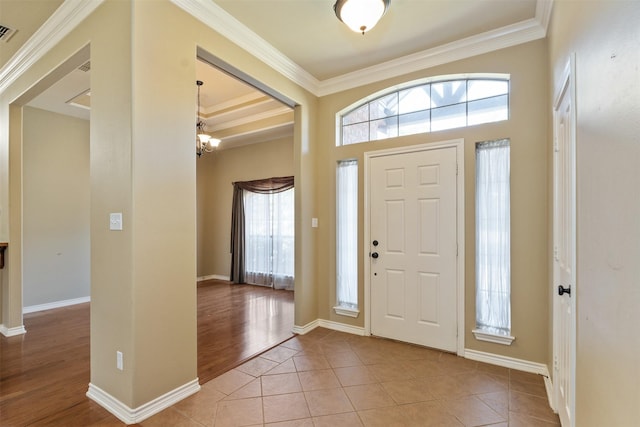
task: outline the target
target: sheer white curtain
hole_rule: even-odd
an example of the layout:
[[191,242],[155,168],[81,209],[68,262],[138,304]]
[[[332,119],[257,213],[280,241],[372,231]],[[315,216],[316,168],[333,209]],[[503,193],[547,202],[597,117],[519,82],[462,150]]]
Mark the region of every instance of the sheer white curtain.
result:
[[356,309],[358,305],[357,291],[358,283],[358,247],[357,243],[358,223],[358,165],[356,160],[340,161],[337,167],[337,243],[336,248],[337,260],[337,304],[341,307]]
[[476,144],[476,322],[478,329],[494,334],[509,335],[511,323],[510,294],[510,179],[509,140],[499,140]]
[[277,289],[286,289],[293,290],[294,274],[294,189],[274,194],[260,194],[246,191],[244,193],[245,233],[245,281],[249,283],[273,287]]

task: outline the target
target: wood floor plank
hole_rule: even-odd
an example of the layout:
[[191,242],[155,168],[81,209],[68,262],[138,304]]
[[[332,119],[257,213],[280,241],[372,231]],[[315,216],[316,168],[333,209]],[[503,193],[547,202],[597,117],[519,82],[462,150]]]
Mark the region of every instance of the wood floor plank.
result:
[[[89,325],[89,303],[28,314],[24,318],[27,334],[8,338],[0,335],[0,426],[112,426],[124,425],[107,411],[87,398],[85,394],[90,380]],[[227,282],[212,280],[198,283],[198,373],[201,384],[293,336],[293,292],[276,290],[248,285],[233,285]]]

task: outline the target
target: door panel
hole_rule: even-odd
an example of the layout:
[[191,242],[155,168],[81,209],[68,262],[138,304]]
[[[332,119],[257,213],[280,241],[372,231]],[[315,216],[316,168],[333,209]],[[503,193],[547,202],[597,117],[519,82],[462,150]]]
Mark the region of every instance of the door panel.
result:
[[375,157],[371,159],[369,171],[370,229],[371,240],[378,240],[379,245],[369,249],[378,253],[378,258],[371,258],[371,334],[451,351],[457,350],[457,227],[456,148],[450,147]]
[[[565,89],[554,111],[554,238],[554,257],[553,261],[554,285],[554,382],[557,409],[562,425],[567,427],[575,425],[574,415],[575,401],[574,391],[575,379],[575,333],[576,315],[575,311],[576,289],[575,262],[576,258],[575,189],[575,159],[574,116],[572,104],[572,76],[569,75]],[[563,288],[561,293],[559,287]]]

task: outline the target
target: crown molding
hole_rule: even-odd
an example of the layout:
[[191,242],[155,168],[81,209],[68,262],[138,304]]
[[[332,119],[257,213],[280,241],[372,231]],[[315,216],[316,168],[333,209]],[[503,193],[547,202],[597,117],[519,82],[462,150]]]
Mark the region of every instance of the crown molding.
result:
[[98,7],[102,4],[105,0],[65,0],[61,5],[50,17],[28,40],[0,70],[0,93],[2,93],[36,62],[40,59]]
[[[400,58],[322,81],[317,79],[217,5],[213,1],[191,0],[170,0],[171,2],[245,50],[290,80],[317,96],[323,96],[435,66],[546,37],[553,4],[553,0],[537,0],[535,18],[524,21]],[[53,14],[0,70],[0,93],[4,92],[13,82],[71,31],[101,4],[105,0],[66,0]]]
[[534,18],[514,24],[442,45],[437,47],[365,68],[357,71],[322,81],[316,95],[323,96],[391,78],[432,67],[517,45],[546,37],[546,31]]
[[174,4],[229,40],[236,44],[287,78],[313,93],[316,93],[319,81],[296,63],[248,28],[219,6],[213,1],[190,0],[169,0]]

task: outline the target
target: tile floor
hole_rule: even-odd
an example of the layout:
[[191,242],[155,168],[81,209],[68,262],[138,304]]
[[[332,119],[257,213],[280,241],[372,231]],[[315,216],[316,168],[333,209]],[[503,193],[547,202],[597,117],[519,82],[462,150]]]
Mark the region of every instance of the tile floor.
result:
[[549,407],[542,376],[508,369],[460,358],[454,355],[420,347],[377,338],[361,337],[319,328],[306,335],[295,337],[203,385],[199,393],[142,422],[142,426],[317,426],[343,427],[354,426],[560,426],[558,418]]

